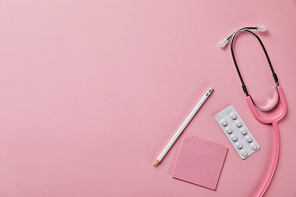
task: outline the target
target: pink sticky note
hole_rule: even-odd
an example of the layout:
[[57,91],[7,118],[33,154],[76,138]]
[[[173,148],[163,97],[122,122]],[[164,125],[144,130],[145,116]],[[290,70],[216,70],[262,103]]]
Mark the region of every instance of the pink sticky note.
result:
[[190,136],[185,136],[183,142],[174,170],[173,177],[178,179],[202,186],[214,190],[216,190],[217,185],[221,172],[225,159],[228,149],[221,145]]

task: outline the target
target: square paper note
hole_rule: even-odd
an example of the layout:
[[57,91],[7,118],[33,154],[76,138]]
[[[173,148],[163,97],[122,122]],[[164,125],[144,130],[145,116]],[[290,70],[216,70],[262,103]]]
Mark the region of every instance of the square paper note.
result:
[[190,136],[185,136],[183,142],[174,170],[173,177],[178,179],[202,186],[216,191],[216,188],[224,162],[228,150],[226,147],[210,142]]

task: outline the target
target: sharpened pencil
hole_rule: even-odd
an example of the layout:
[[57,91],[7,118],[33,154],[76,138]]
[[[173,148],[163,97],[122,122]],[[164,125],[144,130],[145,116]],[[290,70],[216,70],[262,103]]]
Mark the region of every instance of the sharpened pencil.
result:
[[205,101],[209,96],[213,90],[213,89],[211,86],[208,90],[198,103],[193,110],[186,119],[178,130],[173,137],[169,142],[167,145],[158,157],[156,161],[153,166],[154,167],[155,167],[161,162],[163,158],[174,143],[185,128],[193,117],[197,112],[203,104]]

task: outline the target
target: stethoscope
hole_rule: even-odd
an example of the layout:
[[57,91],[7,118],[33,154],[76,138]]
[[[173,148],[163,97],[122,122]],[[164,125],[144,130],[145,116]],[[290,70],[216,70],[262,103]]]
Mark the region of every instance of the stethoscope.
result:
[[[241,82],[243,90],[246,95],[246,99],[249,106],[255,118],[260,122],[264,124],[270,124],[273,126],[274,138],[274,148],[273,146],[274,152],[273,157],[269,171],[267,176],[257,195],[259,197],[263,196],[263,195],[270,183],[276,168],[279,155],[279,134],[278,121],[282,119],[285,115],[287,111],[287,104],[281,87],[279,84],[277,76],[273,68],[266,50],[261,40],[251,29],[256,30],[262,32],[266,31],[266,26],[260,25],[256,27],[245,27],[240,29],[236,31],[228,37],[219,42],[219,46],[222,48],[225,47],[231,37],[231,52],[234,64]],[[260,107],[256,105],[248,91],[238,67],[234,53],[233,48],[234,42],[236,35],[241,32],[246,32],[256,37],[260,44],[264,52],[270,67],[272,75],[276,85],[277,95],[277,99],[273,106],[266,108]],[[260,116],[256,108],[263,111],[269,111],[273,109],[277,106],[279,100],[282,106],[282,112],[277,116],[273,118],[265,118]]]

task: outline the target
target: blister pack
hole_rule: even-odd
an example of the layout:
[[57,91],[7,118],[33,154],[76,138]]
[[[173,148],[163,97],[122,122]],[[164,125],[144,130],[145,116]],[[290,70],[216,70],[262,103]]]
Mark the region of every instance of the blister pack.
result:
[[215,115],[215,118],[221,128],[239,155],[242,159],[246,159],[249,156],[261,148],[260,147],[259,145],[252,134],[243,121],[235,109],[232,105],[230,105]]

